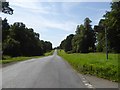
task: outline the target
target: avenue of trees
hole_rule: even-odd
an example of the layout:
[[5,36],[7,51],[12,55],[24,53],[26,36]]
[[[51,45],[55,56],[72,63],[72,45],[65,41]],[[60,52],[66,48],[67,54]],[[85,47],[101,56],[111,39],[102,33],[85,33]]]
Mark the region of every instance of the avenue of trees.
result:
[[62,41],[59,47],[60,49],[64,49],[66,52],[71,53],[81,53],[96,52],[94,51],[101,52],[105,52],[106,48],[105,43],[105,28],[107,32],[107,33],[108,49],[109,52],[120,53],[120,2],[115,2],[111,3],[111,11],[105,13],[107,14],[103,15],[104,19],[101,19],[99,22],[99,24],[94,26],[94,28],[92,28],[90,23],[92,22],[89,18],[85,18],[84,23],[85,24],[78,25],[75,32],[75,35],[71,34],[67,36],[67,38]]
[[38,33],[34,32],[35,31],[31,28],[28,28],[25,26],[26,25],[20,22],[17,22],[12,25],[9,25],[8,21],[7,23],[7,19],[3,19],[5,20],[2,20],[2,47],[3,55],[8,55],[13,57],[18,56],[30,56],[43,55],[44,53],[49,51],[52,50],[52,43],[47,41],[44,41],[39,39],[40,35]]

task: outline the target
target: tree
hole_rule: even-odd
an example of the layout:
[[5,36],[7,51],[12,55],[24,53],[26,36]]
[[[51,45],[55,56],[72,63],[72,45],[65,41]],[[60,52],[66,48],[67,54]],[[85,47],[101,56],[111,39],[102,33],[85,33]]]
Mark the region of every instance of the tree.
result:
[[66,40],[64,39],[62,42],[61,40],[60,49],[64,49],[65,51],[65,44]]
[[21,46],[20,48],[21,50],[22,55],[28,56],[37,55],[41,55],[42,54],[41,47],[39,44],[40,44],[39,39],[39,34],[34,32],[34,31],[31,27],[30,29],[26,28],[25,24],[17,22],[18,23],[15,23],[11,26],[10,31],[11,29],[10,34],[10,36],[16,40],[20,42]]
[[97,50],[100,51],[104,51],[105,49],[105,29],[106,27],[107,34],[108,48],[109,52],[115,52],[119,53],[120,51],[120,46],[119,48],[120,44],[119,42],[120,40],[120,2],[114,2],[112,3],[111,4],[111,11],[107,12],[104,16],[105,19],[101,19],[98,25],[99,26],[95,26],[96,29],[98,29],[97,38],[98,43],[97,46]]
[[92,51],[92,53],[95,49],[95,44],[96,40],[95,33],[90,24],[92,22],[89,18],[85,18],[84,23],[85,31],[83,44],[84,50],[83,52],[87,52]]
[[65,47],[64,45],[65,49],[65,52],[71,51],[72,49],[72,40],[74,36],[75,35],[71,34],[68,36],[67,37],[65,41]]
[[99,24],[94,26],[94,30],[96,33],[97,43],[96,47],[96,51],[101,52],[105,52],[105,47],[106,49],[105,44],[105,19],[101,19],[99,22]]
[[4,41],[7,37],[9,34],[9,29],[10,27],[8,23],[6,17],[3,21],[2,19],[2,42],[4,42]]
[[[2,23],[3,25],[3,33],[4,33],[6,29],[8,33],[9,30],[9,32],[6,36],[6,32],[5,35],[6,37],[4,38],[3,43],[3,54],[6,55],[15,56],[13,57],[18,56],[33,56],[42,55],[46,52],[52,50],[52,43],[47,41],[44,42],[44,40],[42,44],[42,42],[39,38],[40,35],[38,33],[34,32],[35,31],[31,28],[27,28],[26,25],[20,22],[17,22],[10,26],[9,25],[8,22],[7,24],[7,20],[4,20],[4,23]],[[9,26],[9,28],[7,27]]]
[[20,56],[20,42],[17,41],[10,37],[9,36],[7,40],[6,38],[6,40],[3,44],[3,55],[9,55],[13,57],[18,56]]
[[48,52],[52,50],[52,43],[47,41],[43,42],[45,43],[45,47],[46,51],[44,52]]
[[2,11],[3,13],[12,15],[13,13],[13,9],[9,7],[9,2],[0,2],[1,5],[2,3],[1,7],[2,5]]
[[67,51],[71,51],[75,53],[81,53],[79,52],[84,53],[93,52],[95,50],[95,46],[96,38],[95,33],[90,24],[91,22],[92,21],[88,18],[85,18],[84,23],[84,25],[80,24],[82,25],[77,25],[76,32],[75,30],[75,35],[71,34],[72,35],[67,36],[67,38],[62,41],[60,45],[60,48],[65,50],[67,53]]
[[88,18],[85,18],[84,23],[84,25],[81,24],[80,26],[78,25],[76,29],[76,33],[74,37],[73,38],[72,42],[73,48],[73,52],[77,52],[77,53],[81,52],[82,53],[93,52],[95,49],[95,45],[96,39],[95,34],[90,24],[91,22],[92,21]]
[[120,0],[119,2],[115,2],[111,3],[111,11],[106,13],[105,15],[104,15],[107,28],[108,35],[108,39],[110,46],[111,51],[113,51],[119,53],[120,53],[120,41],[119,43],[120,39]]
[[80,26],[78,25],[75,32],[76,32],[76,33],[72,40],[72,44],[73,52],[77,52],[78,53],[82,51],[82,45],[84,32],[84,26],[81,24]]
[[66,53],[67,52],[71,52],[72,50],[72,40],[74,36],[75,35],[71,34],[67,36],[66,39],[63,40],[60,45],[60,49],[64,49]]

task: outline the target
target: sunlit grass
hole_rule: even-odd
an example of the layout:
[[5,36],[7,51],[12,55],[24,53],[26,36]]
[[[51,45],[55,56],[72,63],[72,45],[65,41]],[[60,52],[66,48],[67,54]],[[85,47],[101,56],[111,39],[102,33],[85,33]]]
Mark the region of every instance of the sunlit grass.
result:
[[114,81],[118,81],[118,55],[116,54],[109,54],[109,58],[110,59],[106,60],[106,56],[105,53],[94,53],[82,54],[78,53],[70,54],[65,53],[62,49],[61,51],[58,51],[58,54],[64,58],[66,60],[79,72],[80,72],[84,74],[89,74],[104,78]]
[[45,52],[45,56],[48,56],[53,54],[54,50],[51,51],[46,53]]

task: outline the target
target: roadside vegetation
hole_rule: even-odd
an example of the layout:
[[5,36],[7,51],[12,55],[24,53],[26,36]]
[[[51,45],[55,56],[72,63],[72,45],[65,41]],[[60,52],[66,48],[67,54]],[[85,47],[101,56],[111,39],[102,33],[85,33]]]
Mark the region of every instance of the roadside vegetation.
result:
[[54,50],[51,50],[51,51],[44,54],[46,56],[52,55],[54,52]]
[[71,66],[79,72],[84,74],[88,74],[96,76],[107,79],[109,80],[118,82],[118,55],[116,54],[109,54],[109,58],[107,61],[106,58],[105,53],[94,53],[82,54],[78,53],[68,54],[63,51],[65,50],[58,50],[58,55],[60,55],[62,57],[71,64]]
[[[59,55],[61,56],[71,64],[77,71],[85,74],[89,74],[93,75],[110,80],[115,81],[120,81],[120,74],[119,72],[120,68],[118,59],[120,51],[120,17],[118,17],[120,12],[120,2],[112,2],[111,5],[111,10],[106,12],[103,16],[103,19],[100,19],[98,25],[94,25],[93,28],[91,24],[92,20],[87,17],[84,19],[83,24],[77,25],[76,29],[75,34],[71,34],[66,37],[57,48],[63,50],[59,50]],[[107,59],[107,55],[104,53],[109,53],[109,57]]]
[[[2,26],[2,41],[1,40],[0,43],[0,51],[2,47],[2,60],[0,60],[0,63],[4,63],[3,64],[14,62],[26,60],[34,58],[37,58],[50,55],[53,53],[52,48],[52,43],[48,41],[41,40],[40,38],[40,34],[35,32],[34,29],[30,28],[27,28],[27,27],[24,23],[20,22],[19,21],[12,24],[9,24],[7,19],[6,18],[2,20],[0,19]],[[0,3],[2,7],[2,11],[4,14],[8,14],[12,15],[14,10],[10,7],[9,6],[9,2],[0,2]],[[1,46],[1,41],[2,43],[2,44]]]
[[120,53],[120,17],[118,17],[120,12],[120,2],[114,2],[112,3],[111,4],[111,11],[105,12],[107,13],[103,15],[103,19],[100,19],[98,25],[94,25],[92,28],[92,24],[91,26],[92,20],[88,17],[87,17],[84,19],[83,24],[77,25],[76,29],[75,34],[71,34],[66,37],[61,43],[58,47],[59,49],[63,49],[65,52],[70,53],[82,53],[99,52],[107,52],[105,51],[112,53]]
[[53,54],[54,50],[50,50],[52,51],[46,53],[42,56],[35,56],[27,57],[23,56],[15,57],[7,56],[3,56],[3,58],[4,59],[0,60],[0,64],[5,64],[15,62],[28,60],[36,58],[41,58],[45,56],[48,56]]

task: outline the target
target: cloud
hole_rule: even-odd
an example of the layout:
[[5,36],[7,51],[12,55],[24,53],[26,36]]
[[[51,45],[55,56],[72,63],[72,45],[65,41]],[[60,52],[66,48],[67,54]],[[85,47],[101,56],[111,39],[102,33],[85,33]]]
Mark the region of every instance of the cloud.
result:
[[[76,28],[76,25],[81,24],[81,21],[82,23],[85,16],[86,18],[86,13],[90,13],[88,14],[87,15],[91,17],[92,16],[97,18],[93,18],[94,22],[97,23],[98,21],[97,17],[98,18],[100,19],[101,16],[105,9],[100,7],[100,9],[96,8],[89,7],[89,4],[88,7],[86,5],[86,10],[83,4],[82,6],[81,3],[70,3],[66,2],[62,3],[55,2],[53,3],[52,1],[47,3],[41,2],[43,1],[35,0],[9,0],[10,2],[10,7],[13,7],[14,11],[14,14],[12,15],[6,15],[2,14],[3,17],[8,17],[8,19],[11,24],[15,22],[23,22],[29,28],[33,28],[35,31],[36,32],[41,34],[39,35],[43,37],[39,39],[41,39],[53,41],[54,45],[54,46],[58,46],[56,45],[59,44],[59,41],[63,40],[65,37],[71,33],[74,33]],[[97,14],[96,12],[94,16],[92,13],[92,11],[94,11],[98,12],[98,17]],[[85,10],[87,11],[83,13],[81,10]],[[95,10],[99,10],[99,12],[97,11]],[[91,13],[88,12],[91,11]],[[82,8],[84,9],[81,9]]]
[[9,5],[16,6],[21,8],[25,8],[32,9],[30,8],[34,9],[36,9],[39,8],[35,5],[38,5],[36,3],[38,2],[35,2],[39,0],[9,0],[7,1],[11,4]]
[[[9,18],[11,18],[10,22],[14,21],[12,22],[20,21],[24,23],[29,27],[35,28],[35,29],[43,31],[41,30],[44,30],[45,31],[50,28],[55,29],[57,29],[65,31],[72,31],[76,26],[76,22],[71,21],[69,20],[65,20],[63,16],[62,20],[63,18],[62,23],[59,18],[60,16],[61,18],[63,14],[66,14],[64,13],[68,11],[66,10],[59,12],[58,9],[59,9],[56,5],[55,7],[55,3],[47,3],[46,5],[43,3],[38,3],[38,0],[19,0],[21,1],[15,0],[10,0],[11,5],[14,7],[15,7],[15,12],[13,16],[11,17]],[[69,6],[68,8],[72,8],[71,4],[65,4]],[[48,17],[49,15],[54,16],[56,17],[54,18]],[[46,17],[45,18],[45,13],[48,16]],[[58,15],[59,15],[59,17],[55,16]],[[65,6],[66,5],[64,5],[63,10]],[[22,8],[21,9],[21,10],[18,9]],[[23,13],[22,11],[23,9]],[[12,18],[13,17],[15,18]]]

